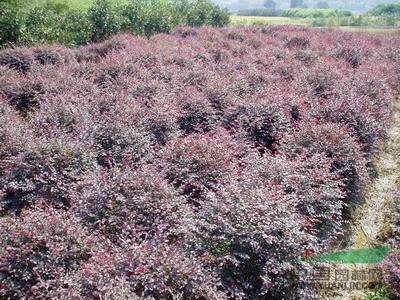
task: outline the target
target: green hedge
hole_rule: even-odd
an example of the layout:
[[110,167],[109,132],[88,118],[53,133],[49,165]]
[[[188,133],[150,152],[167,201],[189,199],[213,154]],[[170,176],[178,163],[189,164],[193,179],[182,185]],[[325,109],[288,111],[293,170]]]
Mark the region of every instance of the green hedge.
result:
[[268,9],[253,9],[239,10],[237,14],[239,16],[279,16],[297,18],[323,18],[338,17],[353,16],[352,12],[348,10],[338,9],[314,9],[294,8],[284,10]]
[[400,19],[394,15],[377,16],[363,15],[358,15],[360,16],[342,17],[320,18],[310,19],[309,24],[311,26],[323,27],[328,26],[400,26]]
[[237,13],[238,16],[281,16],[283,11],[284,10],[268,9],[246,9],[242,10],[239,10]]
[[12,1],[1,1],[0,4],[0,44],[10,43],[14,43],[18,41],[20,36],[20,31],[21,25],[23,21],[23,16],[21,12],[22,11],[21,6],[23,6],[23,3],[16,0]]
[[301,18],[322,18],[337,17],[341,17],[352,16],[353,14],[352,12],[348,10],[338,9],[311,9],[297,8],[293,8],[291,9],[287,9],[282,12],[282,16],[288,17]]
[[84,45],[90,42],[102,40],[115,33],[122,31],[129,31],[133,33],[148,36],[158,33],[169,33],[176,25],[187,24],[194,26],[210,25],[220,27],[228,24],[230,15],[228,11],[221,9],[213,4],[208,0],[184,1],[175,2],[163,0],[133,0],[127,1],[97,0],[86,10],[80,10],[72,7],[65,2],[47,1],[39,5],[30,5],[28,1],[7,0],[0,3],[0,46],[11,44],[56,43],[60,43],[70,46]]

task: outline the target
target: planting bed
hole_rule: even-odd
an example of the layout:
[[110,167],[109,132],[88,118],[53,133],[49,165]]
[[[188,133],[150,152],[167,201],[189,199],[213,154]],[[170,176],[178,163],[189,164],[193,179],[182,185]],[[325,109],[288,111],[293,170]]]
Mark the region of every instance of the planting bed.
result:
[[299,260],[305,252],[322,253],[328,251],[330,243],[339,235],[348,209],[359,198],[372,170],[371,160],[385,135],[391,114],[391,103],[397,95],[400,79],[400,35],[349,33],[335,30],[285,26],[216,28],[179,27],[171,34],[155,35],[149,39],[120,34],[107,41],[73,50],[59,46],[7,49],[0,53],[0,230],[0,299],[171,299],[313,299],[315,291],[301,283],[300,277],[307,265]]

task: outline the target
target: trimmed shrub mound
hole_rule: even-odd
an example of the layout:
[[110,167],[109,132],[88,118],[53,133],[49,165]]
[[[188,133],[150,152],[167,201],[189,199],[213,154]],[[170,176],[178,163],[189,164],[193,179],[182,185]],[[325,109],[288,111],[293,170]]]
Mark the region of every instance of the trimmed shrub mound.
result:
[[6,49],[0,55],[3,70],[0,76],[0,299],[314,299],[316,291],[301,282],[301,275],[308,263],[298,259],[311,250],[316,254],[328,252],[330,244],[341,232],[346,213],[369,179],[372,158],[385,135],[391,113],[390,108],[400,82],[399,35],[348,33],[333,30],[278,26],[254,27],[205,28],[179,27],[170,34],[160,34],[147,38],[122,33],[106,41],[71,50],[60,46]]

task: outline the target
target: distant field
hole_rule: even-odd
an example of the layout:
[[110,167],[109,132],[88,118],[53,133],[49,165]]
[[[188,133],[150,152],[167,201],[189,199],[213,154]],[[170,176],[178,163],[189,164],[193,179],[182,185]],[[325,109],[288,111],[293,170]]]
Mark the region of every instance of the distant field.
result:
[[[274,17],[252,16],[241,16],[231,15],[231,23],[234,25],[276,25],[280,24],[299,25],[310,25],[306,19],[298,19],[286,17]],[[391,33],[400,32],[400,26],[390,26],[392,27],[384,26],[338,26],[338,28],[344,31],[355,32],[377,33],[378,32]]]
[[383,33],[391,33],[400,32],[400,28],[399,26],[393,27],[373,27],[355,26],[342,26],[337,28],[339,28],[342,30],[352,32],[357,32],[376,33],[380,32]]
[[232,24],[237,25],[235,24],[248,25],[263,24],[267,25],[272,24],[281,24],[302,25],[306,25],[307,23],[305,19],[295,19],[287,17],[275,17],[253,16],[237,16],[233,15],[232,14],[231,19]]

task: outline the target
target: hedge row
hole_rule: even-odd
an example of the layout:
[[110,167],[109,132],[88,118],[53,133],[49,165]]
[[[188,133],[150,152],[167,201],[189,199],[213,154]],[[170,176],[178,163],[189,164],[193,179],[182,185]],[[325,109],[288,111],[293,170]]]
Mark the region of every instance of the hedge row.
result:
[[284,10],[266,9],[255,9],[239,10],[237,15],[242,16],[277,16],[297,18],[321,18],[338,17],[351,16],[353,15],[351,11],[340,9],[316,9],[294,8]]
[[70,7],[66,2],[46,1],[39,5],[32,5],[28,2],[12,0],[8,0],[0,3],[0,47],[9,44],[60,43],[70,46],[84,45],[90,42],[102,40],[115,33],[122,31],[128,31],[135,34],[148,36],[158,33],[168,33],[176,26],[180,24],[188,24],[194,26],[210,25],[220,27],[229,23],[229,12],[214,5],[209,0],[178,1],[151,0],[147,1],[139,0],[114,2],[110,0],[96,0],[86,11]]

